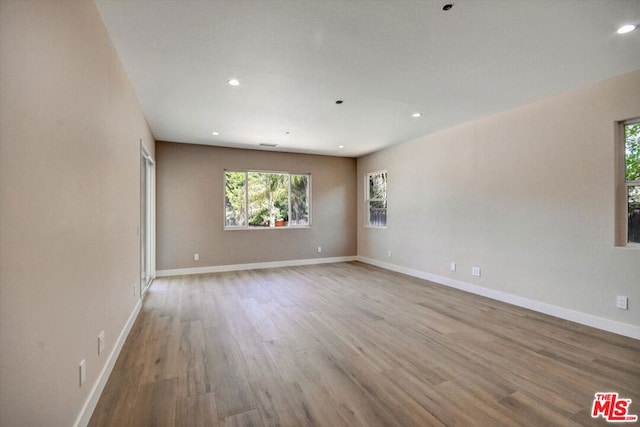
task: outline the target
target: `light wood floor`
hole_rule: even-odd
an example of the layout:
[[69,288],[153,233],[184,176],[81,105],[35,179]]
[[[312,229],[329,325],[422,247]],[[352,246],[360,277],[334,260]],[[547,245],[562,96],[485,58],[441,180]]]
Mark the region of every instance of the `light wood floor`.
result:
[[486,426],[533,426],[608,425],[603,419],[591,420],[590,411],[595,391],[614,391],[633,400],[630,413],[640,415],[640,341],[617,336],[356,262],[336,264],[225,273],[155,280],[150,289],[141,312],[124,347],[91,420],[90,426],[435,426],[439,425]]

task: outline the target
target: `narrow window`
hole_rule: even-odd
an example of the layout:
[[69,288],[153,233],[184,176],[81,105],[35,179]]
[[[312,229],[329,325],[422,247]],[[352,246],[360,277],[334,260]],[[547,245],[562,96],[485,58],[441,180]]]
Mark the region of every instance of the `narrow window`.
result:
[[285,172],[244,171],[224,171],[225,189],[225,229],[239,229],[273,227],[310,226],[310,174],[292,174]]
[[624,124],[625,160],[626,200],[627,226],[627,243],[640,244],[640,118]]
[[238,227],[247,227],[247,209],[246,211],[247,199],[246,188],[247,176],[247,172],[229,171],[225,171],[225,227],[233,228]]
[[367,226],[372,227],[386,227],[387,223],[387,171],[379,171],[381,172],[370,173],[365,176],[365,188]]
[[291,212],[290,219],[290,225],[310,225],[309,197],[310,183],[310,174],[292,174],[290,181],[291,182],[290,197]]

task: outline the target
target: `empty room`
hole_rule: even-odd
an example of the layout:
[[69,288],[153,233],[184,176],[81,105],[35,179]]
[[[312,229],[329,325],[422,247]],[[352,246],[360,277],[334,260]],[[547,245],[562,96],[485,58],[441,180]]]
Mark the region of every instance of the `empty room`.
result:
[[639,0],[0,0],[0,426],[597,426],[640,423],[640,23]]

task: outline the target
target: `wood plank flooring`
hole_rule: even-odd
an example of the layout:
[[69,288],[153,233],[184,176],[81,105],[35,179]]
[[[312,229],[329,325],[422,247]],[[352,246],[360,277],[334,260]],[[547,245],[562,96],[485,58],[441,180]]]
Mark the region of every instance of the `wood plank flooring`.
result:
[[612,391],[632,400],[630,414],[640,414],[640,341],[611,334],[360,263],[341,263],[159,279],[152,284],[141,312],[129,336],[91,419],[90,426],[536,426],[608,425],[603,418],[591,419],[590,410],[595,392]]

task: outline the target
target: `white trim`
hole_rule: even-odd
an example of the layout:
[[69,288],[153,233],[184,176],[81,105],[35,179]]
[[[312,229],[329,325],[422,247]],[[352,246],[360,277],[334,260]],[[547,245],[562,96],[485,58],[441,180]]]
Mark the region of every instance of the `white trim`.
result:
[[76,427],[87,426],[112,371],[124,344],[142,308],[142,299],[139,299],[134,309],[121,332],[111,353],[90,392],[73,426]]
[[284,267],[330,263],[349,262],[356,261],[358,257],[352,256],[346,256],[344,257],[337,257],[319,258],[295,260],[268,262],[240,264],[202,267],[165,270],[156,270],[156,277],[166,277],[186,275],[236,271]]
[[440,284],[524,308],[606,331],[636,339],[640,339],[640,327],[633,325],[599,317],[585,313],[515,295],[500,291],[491,289],[449,278],[384,262],[369,258],[358,256],[356,260],[364,263],[427,280]]
[[636,186],[640,185],[640,180],[627,180],[626,173],[626,164],[627,160],[626,145],[626,128],[633,125],[640,124],[640,117],[634,118],[621,122],[619,127],[620,133],[619,137],[620,141],[617,148],[620,152],[620,160],[617,164],[621,170],[618,174],[619,178],[626,184],[624,188],[624,194],[620,195],[622,200],[616,204],[616,208],[618,208],[625,214],[620,216],[622,220],[620,226],[622,230],[619,236],[621,246],[633,248],[637,248],[639,244],[636,242],[630,242],[628,238],[629,231],[629,209],[630,205],[629,200],[629,188],[632,186]]
[[[300,172],[274,171],[249,169],[245,170],[241,169],[223,169],[223,188],[224,198],[223,209],[223,231],[251,230],[270,229],[284,229],[307,228],[311,228],[312,224],[312,176],[311,172]],[[308,180],[307,190],[308,224],[292,225],[288,224],[284,226],[252,226],[248,224],[249,217],[246,218],[246,225],[231,226],[227,226],[226,221],[226,178],[228,172],[239,173],[244,173],[245,177],[245,204],[246,210],[245,214],[248,215],[249,199],[248,192],[249,194],[249,173],[273,174],[284,175],[288,175],[288,217],[291,218],[291,177],[294,175],[303,176],[307,176]]]
[[[140,275],[140,287],[139,295],[142,298],[155,276],[155,271],[156,243],[155,245],[156,226],[155,222],[156,218],[155,200],[156,186],[155,179],[156,175],[155,168],[155,163],[143,142],[142,138],[140,138],[141,161],[140,178],[140,223],[139,227],[140,247],[140,272],[146,272],[145,276]],[[149,265],[144,265],[146,260],[142,256],[142,248],[145,247],[144,252],[149,259]],[[145,206],[145,211],[147,218],[143,219],[142,210],[143,203]],[[148,242],[142,242],[142,235],[148,236]],[[142,188],[142,183],[146,183],[146,188]],[[142,230],[146,224],[148,230]],[[143,200],[143,193],[147,198]]]
[[149,161],[153,164],[155,164],[155,163],[148,150],[146,146],[145,146],[142,138],[139,138],[139,141],[142,149],[143,157]]
[[[386,169],[380,171],[365,173],[364,178],[364,194],[365,216],[365,228],[386,229],[387,227],[387,219],[385,215],[385,225],[372,225],[370,215],[371,212],[370,207],[370,202],[375,201],[383,201],[387,204],[387,183],[385,183],[385,199],[369,199],[370,193],[370,177],[375,175],[382,174],[386,174],[388,180],[388,172]],[[388,205],[387,207],[387,214],[388,212]]]
[[223,231],[236,231],[259,230],[286,230],[305,229],[309,229],[313,228],[309,225],[288,225],[286,226],[247,226],[249,227],[241,226],[228,226],[230,227],[225,226]]

